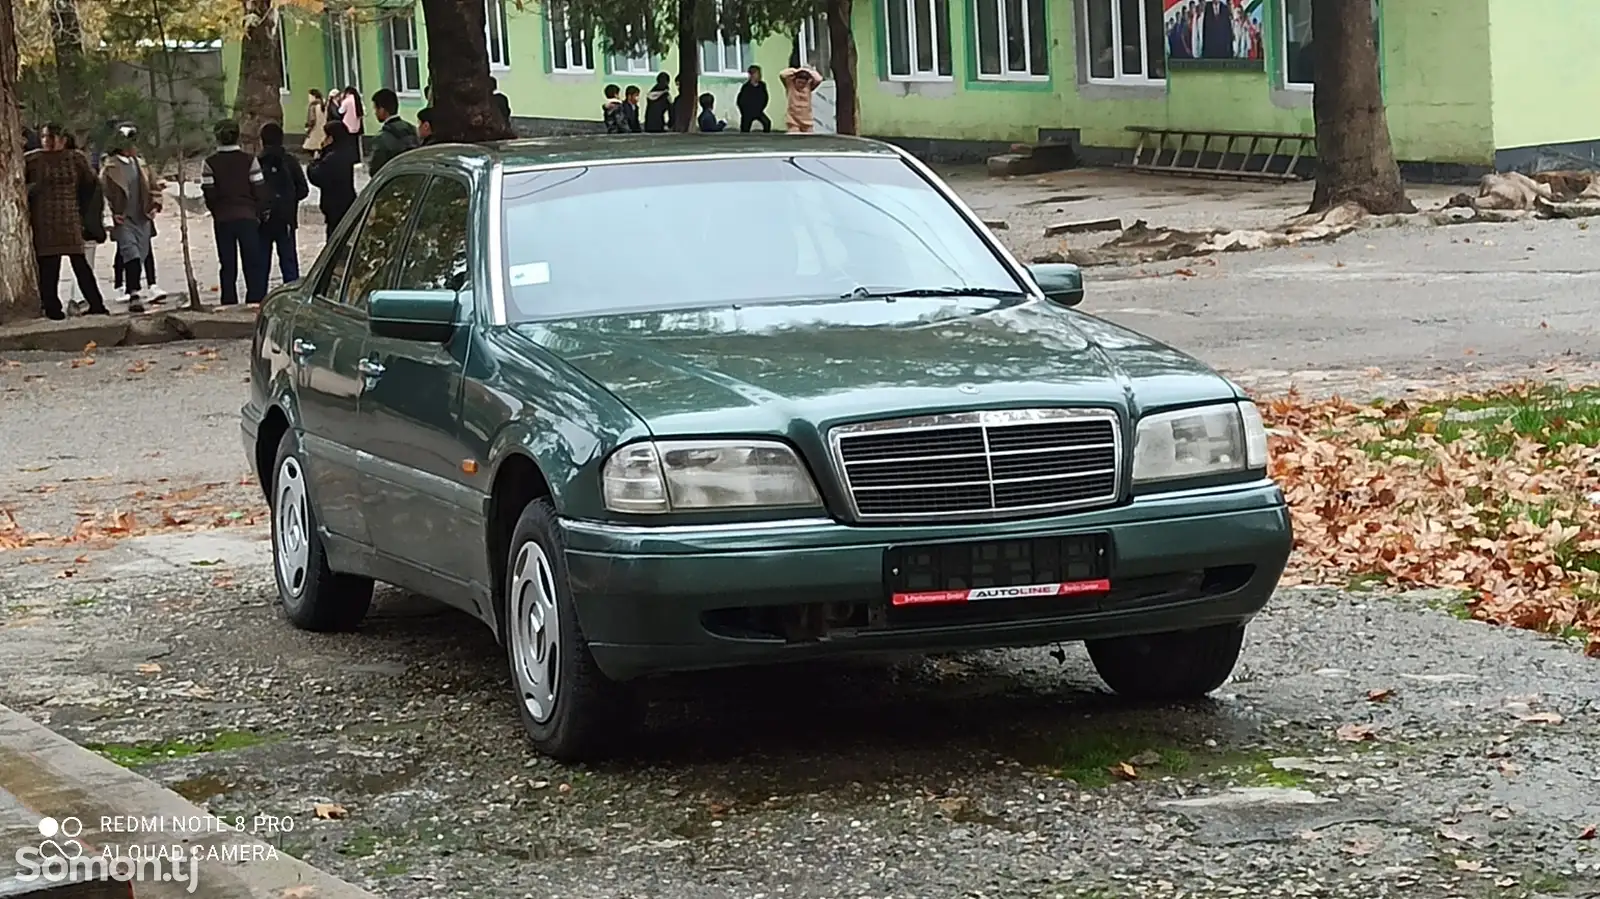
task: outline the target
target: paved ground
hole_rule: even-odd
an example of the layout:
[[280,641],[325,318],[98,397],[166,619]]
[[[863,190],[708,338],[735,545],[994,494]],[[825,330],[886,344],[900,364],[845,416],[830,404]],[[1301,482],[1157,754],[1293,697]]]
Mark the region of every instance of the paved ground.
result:
[[[19,356],[0,366],[0,501],[31,529],[63,534],[87,513],[91,534],[174,519],[234,525],[196,536],[169,529],[136,539],[0,552],[0,700],[83,743],[114,744],[108,751],[218,813],[293,817],[283,847],[385,896],[922,897],[1350,896],[1495,897],[1600,895],[1600,841],[1581,838],[1600,818],[1600,677],[1571,646],[1455,619],[1429,598],[1285,589],[1253,628],[1239,675],[1211,701],[1177,709],[1133,708],[1104,694],[1081,650],[993,653],[882,666],[832,666],[671,680],[652,690],[651,727],[631,759],[598,769],[564,769],[532,755],[518,733],[498,647],[480,625],[416,598],[385,590],[361,634],[323,638],[292,631],[273,606],[259,497],[247,480],[234,417],[244,389],[243,345],[174,345],[69,356]],[[1400,385],[1486,371],[1583,371],[1598,361],[1582,310],[1588,236],[1571,224],[1371,232],[1329,247],[1226,256],[1188,276],[1095,269],[1087,308],[1169,339],[1256,385],[1384,389],[1377,365]],[[1016,202],[1055,185],[959,182],[977,206]],[[347,818],[316,820],[314,803],[338,803]],[[1371,725],[1372,741],[1339,737],[1353,724]],[[1126,761],[1139,779],[1123,782],[1107,770]]]

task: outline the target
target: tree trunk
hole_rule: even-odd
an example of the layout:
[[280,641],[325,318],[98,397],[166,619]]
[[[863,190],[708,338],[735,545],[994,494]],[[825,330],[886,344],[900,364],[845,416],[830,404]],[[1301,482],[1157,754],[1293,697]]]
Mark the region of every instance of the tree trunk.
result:
[[835,82],[835,129],[838,134],[859,135],[859,113],[857,79],[857,51],[853,36],[852,23],[853,0],[827,0],[827,22],[829,35],[832,75]]
[[698,103],[698,82],[700,51],[696,0],[678,0],[677,33],[679,56],[679,70],[677,78],[678,93],[675,101],[673,125],[675,131],[683,133],[690,131],[695,120]]
[[62,119],[60,123],[68,132],[77,136],[82,147],[87,131],[95,124],[88,121],[87,104],[81,100],[87,96],[84,61],[83,31],[75,0],[52,0],[50,10],[53,65],[56,76],[55,90]]
[[234,105],[240,123],[241,146],[252,153],[259,151],[259,133],[262,125],[270,121],[282,125],[283,117],[279,87],[282,82],[282,59],[277,42],[280,21],[273,11],[272,0],[244,0],[245,25],[241,46],[239,76]]
[[1321,212],[1343,204],[1356,204],[1374,215],[1416,211],[1405,193],[1388,128],[1379,72],[1376,27],[1368,0],[1311,0],[1315,89],[1313,101],[1317,147],[1317,177],[1310,212]]
[[19,68],[14,0],[0,0],[0,233],[8,238],[0,242],[0,323],[40,315],[37,271],[25,186],[21,119],[16,91]]
[[422,0],[428,46],[435,48],[450,48],[450,52],[433,52],[428,55],[430,80],[432,87],[433,132],[438,141],[466,143],[510,139],[515,135],[495,104],[490,79],[484,3],[480,0]]

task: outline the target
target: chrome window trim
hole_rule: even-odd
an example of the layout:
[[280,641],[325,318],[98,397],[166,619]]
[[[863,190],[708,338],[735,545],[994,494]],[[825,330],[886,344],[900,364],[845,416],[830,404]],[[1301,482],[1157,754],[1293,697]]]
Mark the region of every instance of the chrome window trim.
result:
[[488,215],[489,239],[487,243],[486,261],[489,268],[488,279],[491,297],[491,324],[497,326],[508,325],[508,302],[506,278],[504,267],[505,247],[503,202],[504,184],[504,166],[497,160],[490,166],[488,188]]
[[[832,471],[843,493],[850,521],[866,524],[883,524],[935,522],[980,522],[1035,517],[1073,509],[1114,505],[1124,497],[1123,424],[1117,412],[1106,408],[1084,407],[1046,407],[1039,408],[980,410],[867,421],[834,426],[828,430],[827,439]],[[985,459],[991,463],[990,491],[992,507],[994,503],[993,455],[989,449],[987,428],[1072,421],[1107,421],[1112,425],[1113,469],[1113,488],[1111,494],[1084,499],[999,509],[897,514],[864,514],[860,511],[842,454],[842,439],[853,436],[922,432],[975,427],[985,427]]]

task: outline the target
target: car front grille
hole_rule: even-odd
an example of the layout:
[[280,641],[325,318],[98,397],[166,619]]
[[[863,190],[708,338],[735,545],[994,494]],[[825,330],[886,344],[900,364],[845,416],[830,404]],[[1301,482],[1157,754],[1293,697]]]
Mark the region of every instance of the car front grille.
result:
[[958,413],[839,426],[829,432],[833,453],[859,520],[875,522],[1015,517],[1114,502],[1118,495],[1121,446],[1118,418],[1108,410],[1076,409],[1025,409]]

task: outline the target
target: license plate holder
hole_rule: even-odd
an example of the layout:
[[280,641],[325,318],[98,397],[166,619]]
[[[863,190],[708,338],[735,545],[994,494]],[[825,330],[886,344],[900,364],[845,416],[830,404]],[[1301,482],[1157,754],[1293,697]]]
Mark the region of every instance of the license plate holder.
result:
[[888,605],[894,609],[1005,600],[1082,597],[1096,597],[1111,591],[1112,540],[1108,531],[1049,536],[888,547],[885,552],[884,573]]

